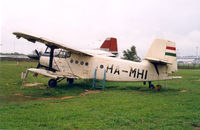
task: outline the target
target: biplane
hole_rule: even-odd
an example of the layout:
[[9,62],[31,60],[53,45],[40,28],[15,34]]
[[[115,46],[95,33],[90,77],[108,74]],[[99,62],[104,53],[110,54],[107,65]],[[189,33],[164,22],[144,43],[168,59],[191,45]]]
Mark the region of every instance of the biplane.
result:
[[34,43],[39,42],[44,44],[47,46],[46,50],[43,54],[39,54],[36,49],[38,64],[36,68],[30,68],[26,71],[40,74],[51,78],[47,84],[51,87],[56,87],[58,82],[66,78],[69,83],[73,83],[74,79],[94,79],[94,72],[96,80],[102,80],[105,78],[106,81],[137,82],[149,82],[149,88],[155,88],[151,81],[167,80],[181,77],[177,76],[171,76],[167,75],[177,71],[176,51],[176,47],[174,42],[162,39],[155,39],[152,44],[146,55],[141,62],[136,62],[115,58],[118,54],[117,47],[117,38],[107,38],[102,45],[99,50],[84,50],[76,49],[69,47],[65,44],[58,43],[41,37],[33,36],[25,33],[17,32],[12,33],[18,38],[23,38],[29,41]]

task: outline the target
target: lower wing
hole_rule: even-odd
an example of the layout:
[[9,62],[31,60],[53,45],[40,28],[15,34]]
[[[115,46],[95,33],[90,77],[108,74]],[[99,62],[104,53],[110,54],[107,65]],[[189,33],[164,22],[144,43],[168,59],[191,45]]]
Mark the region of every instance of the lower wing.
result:
[[76,79],[80,78],[80,77],[71,73],[64,72],[66,73],[60,72],[54,72],[42,69],[31,68],[30,67],[27,71],[40,74],[44,76],[54,78],[54,79],[59,78],[71,78]]

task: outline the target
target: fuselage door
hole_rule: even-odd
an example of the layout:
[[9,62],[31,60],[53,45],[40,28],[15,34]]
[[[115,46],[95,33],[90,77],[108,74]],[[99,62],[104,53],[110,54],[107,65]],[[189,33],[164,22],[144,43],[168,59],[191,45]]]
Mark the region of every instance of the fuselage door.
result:
[[54,60],[55,58],[55,62],[61,72],[71,72],[71,70],[69,64],[69,59],[71,56],[71,52],[70,52],[66,50],[60,49],[62,50],[58,50],[60,51],[56,54]]

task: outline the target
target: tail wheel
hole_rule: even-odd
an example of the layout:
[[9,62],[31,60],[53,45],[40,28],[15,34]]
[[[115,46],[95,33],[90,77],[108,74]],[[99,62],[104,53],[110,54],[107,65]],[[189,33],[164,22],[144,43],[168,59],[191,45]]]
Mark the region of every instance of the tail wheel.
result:
[[160,91],[162,87],[161,85],[156,85],[154,88],[155,90]]
[[57,86],[57,81],[54,79],[50,79],[48,83],[49,87],[53,88]]
[[150,82],[152,81],[147,82],[149,83],[149,88],[150,88],[154,89],[154,85]]
[[73,84],[74,80],[73,78],[67,78],[67,81],[69,84]]
[[155,88],[153,84],[152,84],[148,86],[150,87],[149,88],[155,89],[153,88]]

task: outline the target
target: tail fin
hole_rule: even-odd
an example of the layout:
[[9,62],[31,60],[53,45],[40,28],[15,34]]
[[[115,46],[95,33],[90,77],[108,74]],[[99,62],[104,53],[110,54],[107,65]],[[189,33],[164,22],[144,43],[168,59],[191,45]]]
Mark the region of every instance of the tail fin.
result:
[[107,38],[103,43],[100,48],[100,49],[111,52],[112,54],[117,55],[118,54],[117,43],[117,39],[115,38],[109,37],[111,38]]
[[156,39],[152,44],[149,50],[144,59],[148,60],[153,63],[166,64],[167,66],[167,73],[172,73],[177,71],[177,67],[176,54],[176,44],[173,42],[166,40],[160,39]]

